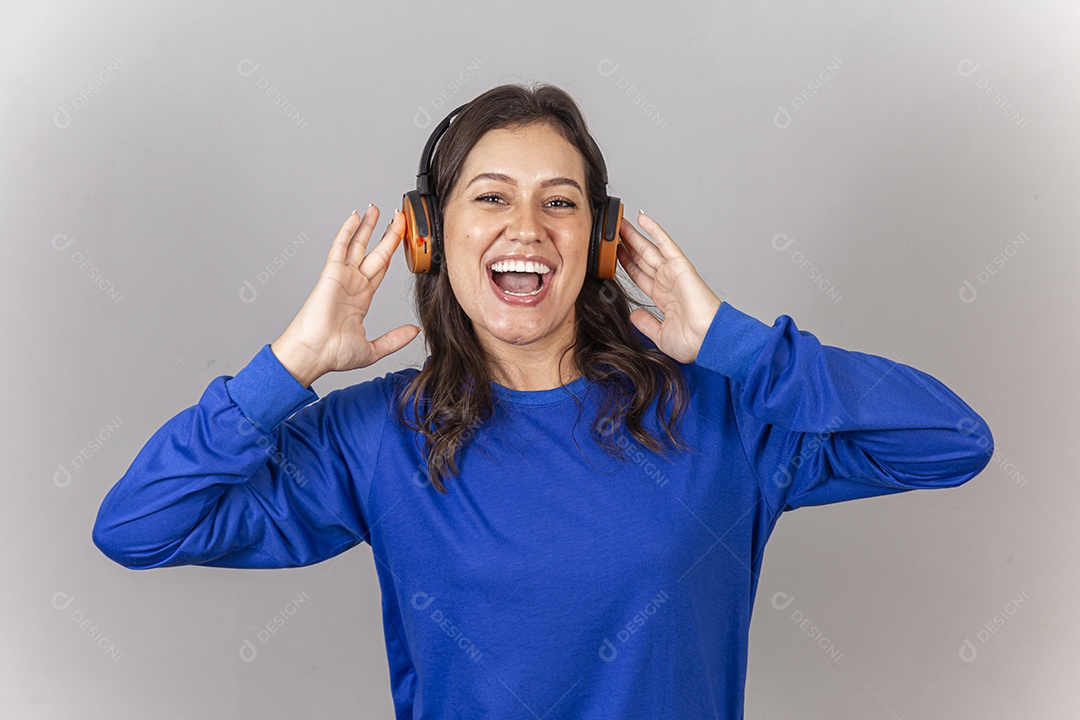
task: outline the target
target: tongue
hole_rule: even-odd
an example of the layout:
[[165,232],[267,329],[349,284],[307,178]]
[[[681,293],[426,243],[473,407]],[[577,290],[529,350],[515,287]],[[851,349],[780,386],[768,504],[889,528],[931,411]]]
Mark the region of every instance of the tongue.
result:
[[537,273],[525,272],[493,272],[493,279],[498,287],[505,291],[517,293],[530,293],[536,290],[540,287],[540,277]]

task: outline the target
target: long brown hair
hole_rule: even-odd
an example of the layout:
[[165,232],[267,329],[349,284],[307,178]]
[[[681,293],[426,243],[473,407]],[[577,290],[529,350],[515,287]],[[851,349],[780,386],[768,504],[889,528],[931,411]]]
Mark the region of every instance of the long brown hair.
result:
[[[635,440],[654,452],[684,448],[677,426],[688,401],[688,389],[676,361],[640,340],[630,319],[631,303],[652,310],[650,305],[633,299],[618,281],[587,276],[575,304],[575,340],[559,360],[573,349],[573,359],[582,376],[602,387],[605,395],[591,433],[612,456],[625,457],[614,435],[621,421]],[[493,412],[491,359],[483,349],[468,317],[457,300],[445,269],[436,266],[431,272],[415,276],[415,310],[424,330],[429,359],[405,388],[397,404],[398,420],[425,437],[427,470],[432,483],[440,492],[447,492],[441,478],[458,473],[456,455]],[[450,197],[469,152],[487,131],[547,122],[578,150],[584,159],[587,190],[592,213],[607,195],[599,158],[580,109],[566,91],[545,83],[532,88],[507,83],[482,93],[457,114],[437,145],[431,165],[436,195],[442,201]],[[658,440],[643,427],[644,414],[653,400],[657,400],[655,415],[664,437]],[[405,410],[411,401],[414,419],[405,418]],[[433,250],[435,261],[442,257],[441,246]]]

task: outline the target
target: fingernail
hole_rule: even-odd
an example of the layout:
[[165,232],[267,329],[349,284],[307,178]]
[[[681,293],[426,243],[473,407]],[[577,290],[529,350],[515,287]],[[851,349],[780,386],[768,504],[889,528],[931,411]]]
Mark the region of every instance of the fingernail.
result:
[[643,210],[639,209],[638,211],[639,215],[643,215],[645,214]]

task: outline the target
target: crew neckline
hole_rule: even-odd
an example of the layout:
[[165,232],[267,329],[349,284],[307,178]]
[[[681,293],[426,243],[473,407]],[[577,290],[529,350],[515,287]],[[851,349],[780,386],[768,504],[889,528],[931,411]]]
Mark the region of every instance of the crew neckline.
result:
[[541,390],[519,390],[506,387],[494,381],[490,381],[492,392],[502,401],[518,404],[529,405],[547,405],[570,400],[570,396],[582,397],[588,389],[589,383],[584,375],[562,386],[554,388]]

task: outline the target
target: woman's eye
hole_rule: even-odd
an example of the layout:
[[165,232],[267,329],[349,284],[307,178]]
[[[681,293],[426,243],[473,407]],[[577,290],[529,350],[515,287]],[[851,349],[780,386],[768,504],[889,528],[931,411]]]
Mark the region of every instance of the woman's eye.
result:
[[576,204],[569,200],[564,199],[560,198],[556,198],[550,202],[557,203],[564,203],[560,207],[568,208],[572,208],[576,207]]
[[482,195],[476,198],[477,201],[484,201],[490,199],[501,200],[500,196],[493,194],[488,194]]

